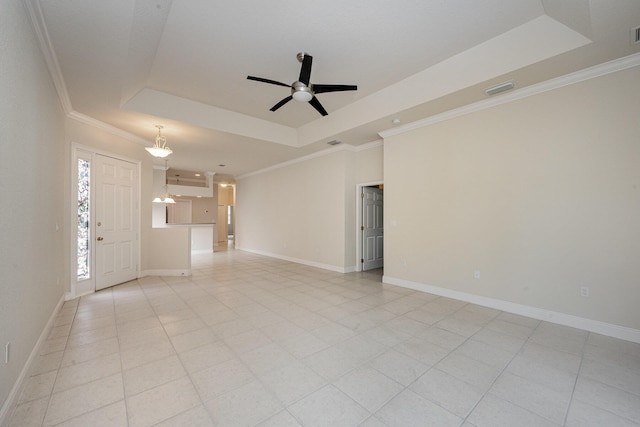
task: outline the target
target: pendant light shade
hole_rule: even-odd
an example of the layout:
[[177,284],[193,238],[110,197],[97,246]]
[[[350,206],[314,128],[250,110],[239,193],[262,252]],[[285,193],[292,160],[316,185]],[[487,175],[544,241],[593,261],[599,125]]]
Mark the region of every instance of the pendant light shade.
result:
[[172,154],[172,150],[166,146],[166,137],[161,135],[161,129],[164,127],[160,125],[155,125],[158,129],[158,134],[155,139],[154,147],[147,147],[145,148],[152,156],[160,158],[164,158],[171,154]]
[[163,195],[155,197],[152,201],[154,203],[175,204],[176,202],[171,196],[168,191],[168,182],[166,176],[166,172],[168,169],[168,162],[165,158],[165,179],[164,190],[165,190]]

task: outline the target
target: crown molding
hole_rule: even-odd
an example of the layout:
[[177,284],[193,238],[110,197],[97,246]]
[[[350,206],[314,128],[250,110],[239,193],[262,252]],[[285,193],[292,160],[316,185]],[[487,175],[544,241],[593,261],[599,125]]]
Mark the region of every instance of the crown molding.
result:
[[24,5],[30,21],[35,33],[42,53],[59,98],[65,113],[68,114],[73,111],[70,99],[62,73],[47,29],[39,2],[36,0],[24,0]]
[[428,126],[475,112],[483,110],[567,86],[638,66],[640,66],[640,52],[631,55],[587,68],[573,73],[519,89],[497,97],[484,100],[451,110],[395,128],[379,132],[381,138],[387,138],[398,135],[420,128]]
[[379,147],[384,145],[384,141],[382,139],[378,139],[378,140],[364,144],[356,146],[348,146],[352,150],[350,151],[359,152],[374,148]]
[[103,122],[100,121],[76,111],[72,111],[66,115],[67,117],[73,120],[86,124],[127,140],[133,142],[144,145],[149,145],[150,142],[135,135]]
[[238,180],[265,173],[282,168],[331,154],[342,151],[360,152],[369,149],[384,145],[384,141],[380,139],[375,141],[357,146],[346,144],[337,146],[304,156],[252,172],[246,173],[235,178]]
[[97,120],[78,112],[73,109],[68,92],[55,51],[48,32],[40,5],[39,0],[24,0],[23,3],[36,36],[47,67],[65,114],[69,118],[97,128],[124,139],[144,145],[147,145],[149,142],[137,136]]

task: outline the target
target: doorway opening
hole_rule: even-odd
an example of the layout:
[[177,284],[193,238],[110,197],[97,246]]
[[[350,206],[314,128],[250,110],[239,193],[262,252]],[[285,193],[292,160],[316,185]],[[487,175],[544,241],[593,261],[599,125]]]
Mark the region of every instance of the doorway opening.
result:
[[235,190],[235,184],[226,183],[218,184],[218,210],[216,228],[215,234],[216,236],[214,252],[224,251],[235,247],[235,201],[236,197]]
[[230,204],[227,208],[227,214],[228,236],[228,240],[230,244],[233,243],[235,234],[234,218],[234,206]]
[[357,216],[358,220],[357,229],[357,264],[356,271],[365,271],[382,270],[384,266],[384,186],[382,182],[357,185]]

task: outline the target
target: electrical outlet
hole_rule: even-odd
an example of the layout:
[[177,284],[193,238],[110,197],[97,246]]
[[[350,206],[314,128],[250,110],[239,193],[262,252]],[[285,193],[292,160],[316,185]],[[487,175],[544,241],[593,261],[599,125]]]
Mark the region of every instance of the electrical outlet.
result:
[[480,272],[479,270],[475,270],[474,273],[474,277],[475,279],[479,279],[480,277]]
[[580,295],[583,297],[589,297],[589,288],[587,287],[581,287],[580,290]]
[[5,364],[8,364],[10,359],[10,342],[7,342],[5,348]]

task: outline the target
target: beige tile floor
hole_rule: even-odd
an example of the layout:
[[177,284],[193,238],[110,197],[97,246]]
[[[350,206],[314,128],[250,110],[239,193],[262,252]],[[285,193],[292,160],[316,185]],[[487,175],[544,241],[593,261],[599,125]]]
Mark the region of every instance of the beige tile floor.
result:
[[10,426],[333,426],[640,426],[640,345],[431,295],[382,284],[380,272],[340,274],[233,250],[194,257],[194,274],[191,278],[147,277],[65,303],[29,375]]

